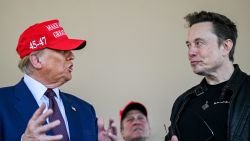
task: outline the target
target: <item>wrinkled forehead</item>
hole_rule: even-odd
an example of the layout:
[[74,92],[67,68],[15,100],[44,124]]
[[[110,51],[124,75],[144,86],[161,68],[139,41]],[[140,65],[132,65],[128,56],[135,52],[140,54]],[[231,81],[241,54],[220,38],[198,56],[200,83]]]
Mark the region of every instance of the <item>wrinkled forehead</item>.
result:
[[134,109],[132,110],[131,110],[125,115],[125,119],[126,118],[130,116],[134,116],[141,115],[145,117],[146,117],[140,110]]

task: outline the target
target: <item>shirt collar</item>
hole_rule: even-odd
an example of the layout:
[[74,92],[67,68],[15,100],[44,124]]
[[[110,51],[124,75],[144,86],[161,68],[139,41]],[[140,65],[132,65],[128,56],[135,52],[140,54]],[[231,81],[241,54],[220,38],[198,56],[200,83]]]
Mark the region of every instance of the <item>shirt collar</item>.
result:
[[[24,81],[27,86],[35,98],[36,100],[40,100],[43,96],[47,89],[45,86],[38,81],[29,76],[30,75],[24,74]],[[59,95],[59,88],[54,88],[53,90],[56,94],[58,98],[60,98]]]

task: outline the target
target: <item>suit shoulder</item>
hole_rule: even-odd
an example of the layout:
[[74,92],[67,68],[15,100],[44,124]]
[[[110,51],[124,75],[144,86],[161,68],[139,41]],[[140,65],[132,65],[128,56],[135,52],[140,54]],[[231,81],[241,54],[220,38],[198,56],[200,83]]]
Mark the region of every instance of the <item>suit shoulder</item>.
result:
[[61,92],[67,99],[73,102],[75,102],[80,103],[87,106],[91,106],[92,108],[92,105],[88,102],[82,99],[77,97],[77,96],[67,93],[63,92]]
[[0,88],[0,97],[4,97],[9,95],[9,93],[13,93],[14,91],[14,86],[7,86],[9,87],[4,87]]
[[1,87],[0,90],[0,96],[10,95],[8,94],[10,93],[14,93],[16,87],[21,86],[22,86],[24,82],[22,81],[24,80],[19,80],[21,81],[17,83],[17,84],[4,87]]
[[14,87],[15,86],[5,86],[7,87],[2,87],[0,88],[0,92],[3,92],[12,90]]
[[194,92],[198,87],[199,86],[201,85],[199,84],[196,85],[191,88],[187,90],[178,97],[176,101],[181,101],[188,95]]
[[170,119],[172,121],[175,117],[180,107],[185,100],[187,96],[191,94],[196,90],[199,85],[197,85],[189,89],[183,93],[179,96],[178,96],[173,105]]

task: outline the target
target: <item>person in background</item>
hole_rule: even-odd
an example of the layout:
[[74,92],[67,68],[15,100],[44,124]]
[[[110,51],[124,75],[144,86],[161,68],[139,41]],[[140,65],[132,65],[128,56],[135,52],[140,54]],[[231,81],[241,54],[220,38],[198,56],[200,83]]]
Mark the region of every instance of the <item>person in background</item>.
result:
[[120,130],[122,137],[124,140],[125,141],[148,141],[149,139],[151,130],[148,118],[148,115],[147,110],[144,105],[138,102],[131,101],[121,110],[120,111]]
[[[19,68],[24,74],[23,78],[16,85],[0,88],[0,141],[16,141],[20,140],[25,141],[83,141],[98,141],[98,129],[96,115],[93,106],[85,101],[80,99],[73,95],[60,91],[59,87],[71,80],[73,68],[74,68],[73,61],[75,57],[72,51],[84,48],[86,44],[86,40],[72,39],[68,38],[62,27],[57,19],[35,24],[26,29],[20,36],[16,50],[20,57]],[[105,137],[104,139],[100,136],[99,141],[107,141],[107,138],[112,141],[118,140],[115,134],[110,132],[115,130],[116,127],[111,122],[108,129],[102,128],[100,132],[104,132]]]
[[250,138],[250,76],[243,72],[236,63],[234,65],[234,51],[236,46],[237,34],[237,29],[235,24],[230,19],[223,15],[212,12],[202,11],[188,14],[185,18],[188,23],[189,30],[188,31],[186,44],[188,52],[188,59],[194,73],[204,77],[200,84],[193,87],[177,98],[173,106],[172,113],[170,118],[171,122],[168,133],[165,140],[178,141],[250,141]]

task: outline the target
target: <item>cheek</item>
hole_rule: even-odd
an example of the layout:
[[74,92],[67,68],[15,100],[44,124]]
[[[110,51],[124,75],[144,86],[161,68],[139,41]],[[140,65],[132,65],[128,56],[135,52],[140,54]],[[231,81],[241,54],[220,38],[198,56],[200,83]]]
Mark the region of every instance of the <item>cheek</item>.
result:
[[130,132],[131,128],[131,124],[127,123],[124,127],[124,131],[126,132]]
[[60,59],[50,59],[52,60],[48,62],[48,66],[49,65],[54,68],[57,69],[63,68],[64,66],[64,61],[63,61]]
[[208,54],[210,58],[210,59],[216,61],[216,60],[220,60],[222,56],[221,55],[219,50],[215,50],[208,52],[210,54]]
[[51,74],[55,74],[55,73],[59,74],[61,72],[62,73],[65,69],[64,68],[64,64],[59,61],[48,61],[45,65],[45,67],[48,73],[49,71]]
[[203,49],[204,50],[199,50],[199,56],[204,59],[211,60],[212,58],[212,60],[218,57],[217,56],[216,54],[218,54],[212,50],[208,50],[207,48],[207,50]]

